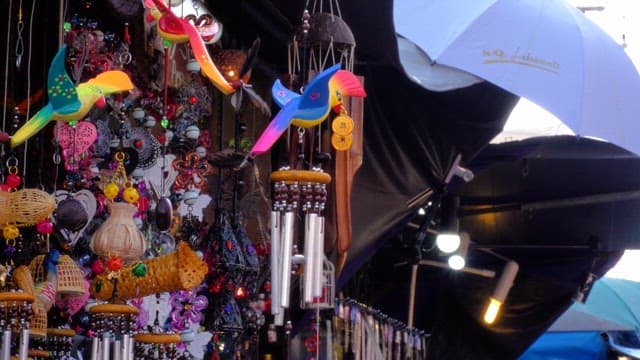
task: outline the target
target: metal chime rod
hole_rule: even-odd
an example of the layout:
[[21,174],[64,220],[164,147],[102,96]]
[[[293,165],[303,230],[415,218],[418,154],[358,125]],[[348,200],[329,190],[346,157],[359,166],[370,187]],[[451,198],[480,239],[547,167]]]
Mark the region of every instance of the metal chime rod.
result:
[[281,292],[280,287],[281,267],[278,260],[281,252],[281,243],[280,239],[281,233],[280,215],[279,211],[275,210],[271,212],[271,256],[270,260],[271,270],[271,311],[274,316],[279,314],[281,310],[280,307],[280,298]]
[[305,303],[312,303],[313,299],[314,281],[315,263],[317,260],[315,253],[315,247],[316,238],[317,214],[310,211],[307,211],[305,218],[305,246],[304,244],[305,259],[304,294],[303,298]]
[[123,357],[122,355],[122,360],[133,360],[132,355],[132,349],[131,336],[127,334],[124,334],[122,338],[122,351]]
[[293,211],[288,210],[284,215],[284,219],[282,229],[282,257],[281,290],[280,305],[284,308],[289,308],[290,288],[291,266],[292,243],[293,237],[293,227],[294,215]]
[[314,275],[313,284],[313,297],[322,297],[323,287],[323,276],[324,254],[324,239],[325,229],[324,230],[325,221],[324,216],[318,215],[316,219],[316,232],[314,244],[315,246],[314,256],[316,257],[315,264],[313,275]]
[[19,360],[26,360],[28,359],[29,337],[29,329],[27,328],[23,328],[20,333],[19,353]]
[[2,346],[0,354],[0,360],[10,360],[10,356],[11,356],[10,352],[11,338],[11,330],[9,329],[5,329],[2,334]]
[[129,339],[129,352],[128,357],[129,355],[129,360],[134,360],[134,356],[135,342],[133,337],[131,336]]
[[94,336],[92,339],[91,358],[92,360],[95,359],[99,359],[99,340],[97,336]]
[[102,359],[105,360],[110,360],[110,335],[106,330],[103,334],[102,343],[102,347],[101,345],[102,351]]
[[122,345],[121,340],[114,340],[113,343],[113,351],[114,357],[113,355],[113,360],[122,360]]

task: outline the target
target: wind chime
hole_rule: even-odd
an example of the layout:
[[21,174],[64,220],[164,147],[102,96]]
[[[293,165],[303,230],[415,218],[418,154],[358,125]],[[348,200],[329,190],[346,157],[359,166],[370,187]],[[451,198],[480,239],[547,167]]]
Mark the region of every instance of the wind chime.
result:
[[[33,314],[32,305],[35,299],[32,294],[17,292],[4,292],[0,294],[0,328],[2,332],[2,340],[0,348],[0,360],[8,360],[12,359],[12,354],[17,354],[18,360],[25,360],[28,358],[29,336],[29,324]],[[19,335],[16,337],[12,336],[14,332]]]
[[[283,325],[285,309],[289,307],[291,283],[291,265],[294,246],[298,243],[294,237],[298,212],[304,213],[304,270],[301,285],[301,308],[329,308],[333,306],[335,272],[332,264],[325,258],[325,213],[332,177],[323,168],[331,158],[330,149],[345,151],[349,149],[353,140],[351,132],[354,128],[353,121],[349,118],[343,105],[346,96],[365,97],[365,93],[360,82],[351,72],[353,68],[355,41],[349,28],[340,17],[339,3],[332,0],[326,3],[313,1],[311,11],[305,8],[302,18],[302,24],[289,45],[289,72],[287,85],[277,80],[272,89],[274,101],[283,108],[257,142],[249,156],[255,156],[266,150],[273,143],[266,134],[279,130],[278,136],[286,129],[290,155],[289,164],[271,174],[274,198],[271,219],[271,309],[276,325]],[[332,134],[328,142],[323,127],[326,119],[331,119]],[[296,127],[296,131],[291,131],[290,123]]]
[[98,304],[90,308],[90,317],[91,329],[94,334],[92,341],[91,356],[91,360],[108,360],[112,359],[127,360],[134,360],[134,340],[133,333],[135,329],[136,319],[139,311],[135,306],[120,304]]

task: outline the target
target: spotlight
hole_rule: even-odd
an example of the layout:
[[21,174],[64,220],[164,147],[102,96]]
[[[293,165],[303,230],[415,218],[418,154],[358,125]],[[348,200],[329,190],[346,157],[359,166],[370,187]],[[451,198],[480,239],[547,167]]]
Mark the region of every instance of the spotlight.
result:
[[465,267],[466,263],[466,258],[468,251],[470,240],[468,233],[463,232],[459,237],[459,245],[457,250],[454,254],[450,256],[448,260],[448,264],[450,268],[457,271],[461,270]]
[[448,260],[448,264],[450,268],[457,271],[462,269],[465,267],[466,261],[463,257],[457,254],[451,256]]
[[452,253],[456,251],[460,247],[461,241],[460,235],[457,233],[439,233],[436,238],[436,245],[441,252],[448,253]]
[[507,262],[497,283],[493,295],[490,299],[484,315],[484,321],[488,324],[492,324],[494,323],[507,296],[513,284],[519,270],[519,265],[514,261]]

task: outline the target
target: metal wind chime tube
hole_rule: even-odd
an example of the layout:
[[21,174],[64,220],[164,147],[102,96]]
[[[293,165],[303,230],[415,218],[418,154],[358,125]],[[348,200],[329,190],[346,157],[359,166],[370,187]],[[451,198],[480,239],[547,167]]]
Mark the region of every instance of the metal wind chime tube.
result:
[[[305,242],[304,247],[305,259],[304,292],[304,302],[309,303],[313,302],[314,278],[313,274],[314,274],[318,258],[315,253],[316,251],[315,246],[317,230],[316,228],[317,224],[318,214],[307,208],[305,219]],[[308,184],[303,191],[303,195],[309,186]]]
[[132,355],[133,357],[133,345],[131,336],[128,334],[124,334],[122,337],[122,356],[121,360],[133,360]]
[[282,308],[288,308],[290,303],[290,288],[291,266],[291,262],[293,238],[294,212],[288,209],[284,214],[284,218],[282,230],[283,234],[282,253],[281,259],[282,259],[281,287],[280,304]]
[[271,312],[277,319],[280,312],[280,297],[281,293],[280,286],[280,282],[281,264],[279,260],[281,251],[281,241],[280,237],[281,233],[280,214],[278,209],[279,205],[274,203],[274,207],[271,213],[271,256],[270,261],[271,269]]
[[100,352],[100,348],[99,347],[100,343],[98,338],[94,336],[92,339],[91,358],[92,359],[99,359],[98,356]]
[[28,358],[29,342],[29,330],[28,326],[23,326],[20,332],[19,353],[19,359],[22,360],[27,360]]
[[110,360],[110,334],[108,331],[104,331],[102,335],[102,360]]
[[317,234],[315,244],[315,253],[318,257],[316,262],[313,274],[314,281],[313,282],[313,294],[314,298],[321,298],[323,295],[323,279],[324,251],[324,229],[325,221],[324,216],[318,216],[317,221]]
[[10,360],[11,355],[10,351],[11,339],[11,330],[9,324],[3,320],[0,321],[0,325],[3,329],[2,334],[2,346],[0,350],[0,360]]

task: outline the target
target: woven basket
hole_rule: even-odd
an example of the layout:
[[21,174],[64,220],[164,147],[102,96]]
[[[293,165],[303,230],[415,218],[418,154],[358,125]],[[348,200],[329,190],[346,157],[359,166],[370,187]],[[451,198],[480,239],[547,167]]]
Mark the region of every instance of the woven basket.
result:
[[[75,296],[83,294],[85,291],[83,274],[76,262],[69,255],[61,255],[58,263],[56,267],[58,272],[57,279],[57,293],[60,295],[66,295]],[[43,264],[45,255],[38,255],[33,259],[29,265],[29,269],[35,282],[40,282],[45,280],[45,272]]]
[[0,228],[9,223],[19,226],[31,226],[36,224],[40,221],[49,217],[54,210],[56,205],[55,198],[46,192],[36,189],[23,189],[12,192],[4,192],[0,191],[0,219],[2,219],[2,223],[0,223]]
[[134,214],[138,211],[136,206],[126,203],[115,202],[108,204],[110,214],[106,221],[100,225],[100,226],[92,236],[90,243],[90,247],[93,252],[99,256],[106,258],[113,256],[120,256],[124,262],[129,262],[140,259],[147,247],[144,235],[137,227],[133,219]]
[[40,308],[40,310],[35,310],[30,323],[30,335],[36,337],[44,338],[47,334],[47,325],[48,327],[47,313],[44,309]]
[[[201,283],[208,271],[208,265],[184,242],[180,242],[174,252],[163,256],[142,261],[147,267],[147,275],[140,277],[135,277],[130,269],[120,270],[117,283],[118,288],[117,299],[126,300],[142,297],[159,292],[168,292],[191,289]],[[106,273],[97,276],[92,280],[90,291],[93,297],[100,300],[110,300],[113,295],[113,284]]]

